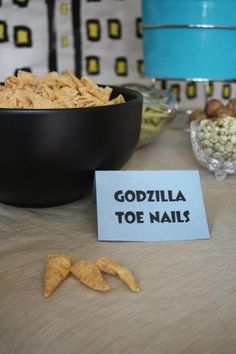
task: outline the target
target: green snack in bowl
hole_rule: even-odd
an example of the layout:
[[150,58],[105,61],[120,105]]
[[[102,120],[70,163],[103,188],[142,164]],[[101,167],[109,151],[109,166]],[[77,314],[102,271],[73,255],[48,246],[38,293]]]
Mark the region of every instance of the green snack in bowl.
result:
[[170,113],[168,109],[168,106],[163,104],[159,106],[150,105],[144,103],[143,110],[143,115],[141,127],[141,131],[140,140],[142,141],[155,135],[160,132],[167,122],[169,121],[170,117]]
[[143,96],[143,108],[141,128],[140,138],[138,147],[142,146],[146,144],[156,137],[173,118],[176,110],[176,103],[175,98],[170,91],[163,91],[153,88],[141,85],[133,84],[126,84],[125,87],[131,88],[140,92]]

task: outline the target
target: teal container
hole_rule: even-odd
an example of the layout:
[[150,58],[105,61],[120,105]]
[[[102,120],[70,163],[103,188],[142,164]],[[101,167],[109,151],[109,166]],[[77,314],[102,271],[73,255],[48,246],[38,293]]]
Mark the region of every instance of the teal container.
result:
[[145,75],[156,78],[175,79],[189,79],[232,80],[236,79],[236,0],[142,0],[143,34],[144,59]]

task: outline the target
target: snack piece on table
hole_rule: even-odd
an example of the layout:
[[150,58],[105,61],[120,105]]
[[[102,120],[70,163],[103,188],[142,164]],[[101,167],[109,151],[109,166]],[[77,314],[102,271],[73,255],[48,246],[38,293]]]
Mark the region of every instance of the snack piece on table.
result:
[[137,282],[135,278],[129,269],[118,262],[111,259],[112,258],[106,257],[100,257],[96,262],[97,265],[100,269],[102,271],[109,274],[114,275],[118,275],[119,278],[127,284],[130,289],[131,290],[135,292],[139,292],[140,288],[138,287]]
[[47,265],[45,277],[44,290],[44,297],[46,298],[50,296],[54,291],[63,281],[68,275],[70,272],[71,267],[72,263],[72,259],[64,254],[60,253],[61,254],[48,255],[47,261]]
[[208,101],[205,107],[205,112],[208,118],[209,117],[214,117],[215,115],[215,113],[217,109],[222,108],[224,107],[223,103],[219,100],[217,99],[212,99]]
[[106,283],[100,271],[99,267],[95,264],[88,260],[81,260],[81,261],[74,263],[71,268],[71,273],[75,276],[84,284],[92,289],[99,291],[104,292],[108,291],[110,288],[109,284]]

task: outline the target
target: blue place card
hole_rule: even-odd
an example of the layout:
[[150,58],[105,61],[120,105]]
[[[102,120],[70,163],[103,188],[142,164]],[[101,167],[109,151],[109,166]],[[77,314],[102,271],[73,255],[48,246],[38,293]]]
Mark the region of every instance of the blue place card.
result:
[[181,171],[170,170],[172,171],[95,171],[97,213],[98,239],[104,241],[157,241],[208,239],[210,238],[198,171],[193,170]]

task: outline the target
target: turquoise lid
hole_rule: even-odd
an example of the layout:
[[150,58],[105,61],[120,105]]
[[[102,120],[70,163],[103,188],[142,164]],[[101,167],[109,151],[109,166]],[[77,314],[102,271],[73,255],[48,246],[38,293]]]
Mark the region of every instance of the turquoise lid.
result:
[[189,79],[193,78],[198,79],[214,79],[231,80],[236,78],[236,0],[183,0],[179,1],[175,0],[142,0],[142,11],[144,31],[143,43],[144,51],[144,61],[145,75],[160,78]]

